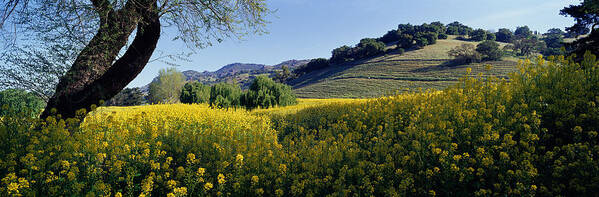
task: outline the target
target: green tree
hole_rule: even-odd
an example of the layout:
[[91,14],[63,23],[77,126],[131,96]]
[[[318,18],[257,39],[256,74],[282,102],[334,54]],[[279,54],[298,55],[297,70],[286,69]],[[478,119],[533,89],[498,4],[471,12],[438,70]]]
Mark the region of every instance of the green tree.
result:
[[500,48],[499,50],[499,45],[496,41],[486,40],[477,45],[476,51],[482,55],[484,61],[485,60],[490,60],[494,61],[496,60],[500,60],[503,55],[503,53]]
[[523,26],[521,27],[517,27],[514,33],[514,35],[516,38],[517,39],[529,38],[533,36],[533,33],[528,26]]
[[571,5],[562,9],[560,12],[561,15],[573,17],[576,22],[573,26],[566,28],[567,33],[576,37],[580,35],[586,34],[590,32],[588,36],[578,39],[572,43],[568,44],[568,48],[572,48],[572,52],[578,56],[578,60],[582,58],[586,51],[589,51],[595,55],[599,55],[599,31],[596,29],[599,28],[599,0],[581,0],[582,2],[578,5]]
[[530,38],[525,38],[517,39],[513,41],[513,49],[517,51],[518,51],[518,55],[523,56],[529,56],[533,54],[534,53],[542,51],[544,47],[544,43],[539,40],[535,37],[528,37]]
[[495,33],[496,37],[496,41],[507,43],[511,43],[512,41],[513,36],[513,32],[509,29],[505,28],[502,28],[498,30],[499,31]]
[[458,46],[452,49],[448,52],[448,55],[454,57],[454,62],[455,62],[459,64],[467,64],[475,62],[480,62],[482,59],[482,55],[476,51],[476,49],[474,45],[470,44],[463,44],[460,46]]
[[495,41],[496,39],[496,35],[494,33],[488,32],[487,33],[486,40]]
[[237,108],[240,104],[240,98],[242,94],[240,87],[234,84],[224,83],[218,83],[211,86],[210,91],[209,105],[212,107],[224,109],[233,108]]
[[197,81],[193,81],[195,82],[189,82],[184,85],[181,91],[180,100],[183,103],[189,104],[196,103],[208,103],[210,98],[210,86],[205,85]]
[[473,31],[469,34],[471,40],[476,41],[481,41],[486,40],[487,36],[487,34],[485,30],[481,29],[477,29]]
[[[69,42],[78,42],[85,43],[81,50],[76,50],[76,56],[65,75],[61,76],[54,92],[41,116],[43,118],[49,116],[53,108],[65,118],[74,117],[77,110],[99,104],[101,100],[108,100],[118,93],[141,72],[154,52],[162,30],[162,24],[170,26],[177,32],[176,38],[180,39],[192,47],[202,48],[229,37],[240,38],[248,33],[261,33],[265,24],[264,18],[269,12],[263,0],[230,0],[214,1],[192,0],[173,1],[163,0],[107,0],[73,1],[35,0],[17,1],[3,1],[0,10],[0,27],[2,36],[25,35],[29,37],[41,37],[52,34],[54,39],[49,39],[42,42],[27,42],[39,46],[61,46]],[[69,34],[81,34],[82,40],[70,39]],[[3,28],[7,20],[11,28]],[[128,38],[133,38],[132,42],[128,42]]]
[[0,116],[15,115],[24,115],[33,117],[38,116],[41,111],[45,105],[44,101],[36,95],[32,93],[28,92],[24,90],[14,89],[8,89],[0,92]]
[[110,106],[133,106],[140,105],[144,103],[144,98],[143,94],[139,88],[126,88],[121,91],[121,92],[105,103],[105,105]]
[[380,38],[378,40],[386,44],[398,41],[400,35],[397,30],[390,30],[384,35]]
[[398,46],[399,48],[408,49],[412,48],[414,45],[414,39],[413,35],[407,34],[401,34],[398,42]]
[[149,91],[149,102],[154,103],[175,103],[179,102],[182,87],[185,83],[185,76],[174,68],[169,68],[165,69],[161,69],[159,72],[158,78],[150,84]]
[[355,59],[359,59],[373,57],[377,55],[379,55],[385,52],[385,47],[387,46],[383,43],[374,39],[370,38],[366,38],[361,40],[359,44],[356,47],[357,52],[353,55]]
[[275,76],[274,78],[277,82],[284,83],[288,80],[292,79],[293,77],[291,72],[288,66],[287,65],[283,65],[282,67],[281,65],[281,70],[275,72]]
[[345,62],[350,61],[353,59],[352,56],[352,48],[348,46],[344,45],[344,46],[337,48],[332,51],[332,57],[330,58],[330,62],[333,63],[341,63]]
[[259,76],[254,79],[247,92],[241,96],[241,105],[245,107],[250,110],[257,108],[267,108],[277,106],[284,106],[293,105],[297,103],[296,98],[292,91],[290,86],[283,84],[274,82],[273,80],[267,77],[263,76]]
[[554,29],[551,29],[545,34],[541,40],[545,42],[546,46],[546,48],[540,52],[545,56],[560,55],[563,55],[562,48],[565,47],[564,44],[564,34],[566,33],[557,28],[552,28]]

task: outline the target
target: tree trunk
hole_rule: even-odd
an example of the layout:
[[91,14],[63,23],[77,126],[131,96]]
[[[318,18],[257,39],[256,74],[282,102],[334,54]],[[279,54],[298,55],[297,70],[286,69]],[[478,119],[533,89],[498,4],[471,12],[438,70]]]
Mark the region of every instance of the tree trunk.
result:
[[[60,114],[62,118],[72,118],[77,116],[76,111],[83,109],[89,110],[91,105],[98,105],[101,100],[107,101],[119,92],[143,70],[154,50],[160,36],[160,24],[159,17],[151,6],[137,8],[135,13],[126,12],[122,10],[108,13],[106,17],[101,17],[101,26],[97,33],[79,55],[72,67],[60,80],[55,93],[49,101],[40,118],[45,118],[54,114],[53,109],[56,109],[56,115]],[[119,51],[126,45],[127,39],[137,25],[137,31],[135,39],[122,57],[114,62]],[[156,6],[155,2],[150,5]]]

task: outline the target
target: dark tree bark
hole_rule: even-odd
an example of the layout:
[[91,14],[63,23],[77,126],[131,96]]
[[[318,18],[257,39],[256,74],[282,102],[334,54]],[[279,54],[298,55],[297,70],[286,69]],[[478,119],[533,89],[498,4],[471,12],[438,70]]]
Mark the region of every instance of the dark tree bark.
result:
[[[106,1],[92,1],[100,16],[100,27],[97,33],[79,55],[70,70],[60,80],[55,93],[50,99],[40,118],[45,118],[52,115],[52,109],[56,109],[56,114],[60,114],[62,118],[71,118],[76,117],[76,112],[81,109],[89,110],[91,105],[98,105],[101,100],[107,101],[114,96],[121,90],[141,72],[151,57],[160,36],[160,23],[158,14],[156,10],[156,1],[129,1],[125,7],[118,11],[110,10]],[[127,38],[137,26],[137,32],[133,42],[122,57],[115,61],[119,52],[127,43]]]

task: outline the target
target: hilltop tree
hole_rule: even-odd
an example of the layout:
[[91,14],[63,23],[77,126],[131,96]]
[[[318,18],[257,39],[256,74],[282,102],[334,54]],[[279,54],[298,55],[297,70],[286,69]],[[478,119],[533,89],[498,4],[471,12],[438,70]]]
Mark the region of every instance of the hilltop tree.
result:
[[[253,32],[263,32],[264,16],[268,12],[262,0],[252,1],[247,0],[235,1],[230,0],[212,1],[185,0],[181,1],[155,0],[142,0],[138,1],[128,0],[116,1],[102,0],[57,2],[49,0],[11,1],[4,2],[0,11],[0,28],[7,22],[11,25],[11,29],[2,33],[7,36],[15,35],[12,27],[16,27],[18,32],[26,32],[25,36],[36,37],[51,35],[53,39],[45,40],[38,45],[59,46],[69,42],[78,42],[85,43],[68,70],[61,78],[41,117],[46,118],[54,107],[63,118],[74,117],[77,110],[89,107],[93,104],[99,104],[100,100],[108,100],[119,92],[143,70],[153,53],[160,36],[162,23],[174,27],[180,34],[176,37],[187,43],[191,47],[201,48],[228,37],[238,37]],[[83,40],[71,40],[68,34],[80,34]],[[128,38],[136,31],[133,41],[128,44]],[[37,19],[51,18],[51,20],[39,20]]]
[[499,31],[495,33],[496,37],[496,41],[507,43],[511,43],[513,36],[513,32],[509,29],[506,28],[502,28],[498,30]]
[[185,83],[185,76],[174,68],[169,68],[165,69],[161,69],[158,76],[157,80],[151,83],[149,89],[149,101],[152,103],[175,103],[179,102],[182,87]]
[[542,39],[545,43],[546,44],[546,48],[542,51],[541,52],[544,56],[559,55],[563,55],[562,52],[562,47],[564,47],[564,36],[565,32],[561,31],[560,29],[554,28],[555,29],[550,29],[544,36]]
[[390,43],[395,42],[398,40],[400,35],[398,31],[396,30],[390,30],[384,35],[380,38],[378,40],[386,44]]
[[352,48],[348,46],[344,45],[344,46],[337,48],[332,51],[332,57],[330,58],[330,62],[333,63],[340,63],[350,61],[352,60]]
[[477,52],[475,46],[471,44],[463,44],[460,46],[458,46],[452,49],[448,52],[448,55],[454,57],[454,62],[458,63],[459,64],[467,64],[475,62],[480,62],[482,58],[481,54]]
[[543,42],[541,42],[535,37],[529,37],[531,38],[526,38],[518,39],[513,41],[513,46],[514,50],[519,51],[517,55],[524,56],[529,56],[533,54],[534,53],[542,51],[545,47]]
[[461,36],[468,35],[472,30],[473,29],[469,27],[460,23],[456,21],[447,25],[447,29],[446,33],[450,35],[463,35]]
[[599,55],[599,33],[596,28],[599,28],[599,0],[582,0],[581,4],[577,5],[571,5],[561,10],[560,13],[561,15],[573,17],[576,22],[573,26],[566,28],[568,33],[575,36],[586,34],[590,32],[588,36],[579,39],[568,46],[574,49],[573,52],[578,55],[578,58],[582,58],[584,53],[588,51],[596,55]]
[[482,56],[484,61],[485,60],[489,60],[491,61],[500,60],[503,54],[503,53],[500,48],[499,50],[499,45],[496,41],[486,40],[477,45],[476,51],[480,53]]
[[473,31],[469,34],[471,40],[476,41],[481,41],[486,40],[487,36],[487,34],[485,30],[481,29],[477,29]]
[[514,33],[514,36],[518,39],[529,38],[533,36],[533,32],[530,30],[528,26],[524,26],[520,27],[517,27]]
[[385,44],[379,41],[376,41],[376,39],[369,38],[365,38],[360,41],[360,42],[356,47],[356,52],[354,55],[354,59],[359,59],[371,57],[381,54],[385,52]]
[[398,47],[401,48],[406,49],[410,49],[414,44],[413,35],[407,34],[401,34],[398,43]]

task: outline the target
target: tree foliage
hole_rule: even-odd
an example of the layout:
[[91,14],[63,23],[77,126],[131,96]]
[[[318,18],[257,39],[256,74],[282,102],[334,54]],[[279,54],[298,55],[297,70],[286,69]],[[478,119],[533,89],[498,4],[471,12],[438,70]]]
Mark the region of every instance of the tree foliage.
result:
[[45,106],[45,102],[35,94],[24,90],[14,89],[8,89],[6,90],[0,91],[0,118],[3,116],[7,116],[11,115],[15,116],[19,116],[23,115],[31,117],[38,116],[44,107]]
[[482,55],[482,59],[485,60],[492,60],[490,61],[500,60],[503,55],[503,53],[501,49],[499,49],[499,45],[497,42],[490,40],[486,40],[477,45],[476,51]]
[[242,94],[240,87],[234,84],[224,83],[218,83],[211,86],[210,91],[209,103],[211,107],[226,109],[231,108],[237,108],[240,104],[240,98]]
[[517,27],[514,33],[514,35],[516,38],[517,39],[525,39],[529,38],[533,36],[533,33],[528,26],[520,26],[522,27]]
[[174,68],[160,69],[157,80],[152,82],[149,87],[149,103],[175,103],[179,102],[182,87],[185,83],[185,76],[180,72]]
[[499,31],[495,33],[496,39],[496,41],[507,43],[511,43],[512,41],[513,35],[514,37],[513,33],[510,29],[504,28],[502,28],[498,30]]
[[460,35],[465,36],[463,35],[468,35],[473,31],[472,28],[462,24],[460,22],[456,21],[455,22],[448,24],[447,27],[446,33],[450,35]]
[[471,44],[463,44],[460,46],[458,46],[452,49],[448,52],[448,55],[454,57],[454,62],[455,62],[459,64],[467,64],[476,62],[480,62],[482,59],[482,55],[478,52],[476,50],[475,46]]
[[485,30],[481,29],[477,29],[471,32],[470,32],[469,36],[471,40],[476,41],[482,41],[487,39],[487,32]]
[[578,39],[573,43],[568,45],[568,47],[573,49],[572,52],[578,55],[578,59],[581,59],[586,51],[589,51],[595,55],[599,55],[599,33],[596,28],[599,28],[599,0],[581,0],[581,3],[577,5],[571,5],[562,9],[560,12],[561,15],[573,17],[576,22],[573,26],[566,28],[566,31],[573,37],[577,37],[580,35],[586,34],[590,32],[588,36]]
[[194,103],[209,103],[210,97],[210,86],[205,85],[197,81],[193,81],[195,82],[189,82],[184,85],[181,91],[180,100],[183,103],[189,104]]
[[241,105],[248,109],[262,108],[264,109],[277,106],[284,106],[293,105],[297,103],[296,98],[292,91],[290,86],[280,83],[276,83],[271,79],[265,76],[259,76],[254,79],[247,92],[242,95],[240,101]]

